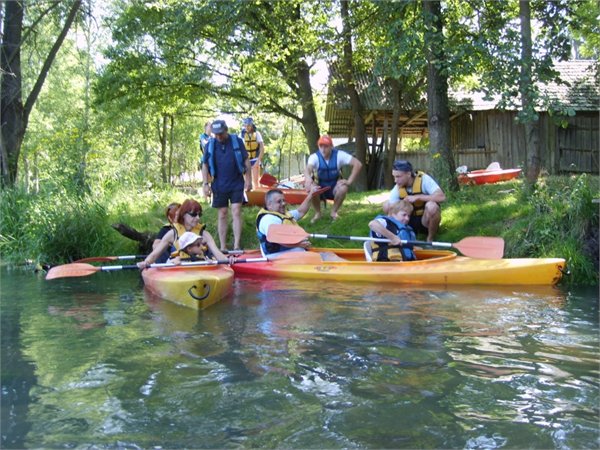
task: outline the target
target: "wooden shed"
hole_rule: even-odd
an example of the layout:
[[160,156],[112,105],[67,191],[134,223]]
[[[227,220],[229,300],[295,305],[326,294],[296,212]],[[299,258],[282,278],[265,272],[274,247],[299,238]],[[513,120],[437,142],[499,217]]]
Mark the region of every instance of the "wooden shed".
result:
[[[572,172],[586,172],[598,174],[599,169],[600,77],[594,61],[584,60],[557,62],[555,68],[560,74],[561,84],[552,83],[540,87],[541,92],[549,102],[569,108],[575,114],[567,118],[565,128],[548,113],[548,108],[539,108],[539,132],[542,160],[542,168],[552,174]],[[515,120],[518,111],[498,109],[498,99],[486,99],[481,92],[450,91],[449,95],[451,112],[451,145],[457,165],[465,165],[470,169],[486,168],[491,162],[498,161],[503,168],[523,167],[526,160],[524,130]],[[391,90],[383,81],[370,77],[359,77],[357,85],[365,109],[366,125],[372,152],[379,148],[385,152],[390,145],[389,140],[392,118]],[[402,101],[402,113],[399,120],[399,157],[411,160],[414,166],[424,170],[430,169],[430,157],[427,151],[402,151],[402,138],[427,136],[427,109],[426,100],[405,97]],[[338,138],[347,138],[352,141],[354,135],[350,104],[342,88],[330,81],[325,114],[329,134]]]

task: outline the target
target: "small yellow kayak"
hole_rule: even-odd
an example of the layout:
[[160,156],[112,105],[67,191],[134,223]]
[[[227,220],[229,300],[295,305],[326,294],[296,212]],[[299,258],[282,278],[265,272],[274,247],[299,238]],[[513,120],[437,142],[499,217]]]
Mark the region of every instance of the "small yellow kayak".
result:
[[[379,262],[367,262],[364,253],[361,249],[346,249],[317,248],[305,253],[294,253],[298,256],[295,262],[287,261],[283,262],[272,261],[248,265],[233,265],[236,274],[256,275],[263,277],[282,278],[286,277],[302,279],[419,285],[554,285],[561,279],[565,265],[565,260],[561,258],[478,259],[460,256],[449,250],[415,250],[417,261]],[[329,252],[334,253],[347,261],[316,261],[314,252]]]
[[231,289],[234,277],[233,269],[225,265],[206,265],[204,266],[187,266],[163,268],[159,267],[143,270],[142,275],[145,286],[152,293],[164,299],[198,310],[204,309],[216,303],[226,296]]

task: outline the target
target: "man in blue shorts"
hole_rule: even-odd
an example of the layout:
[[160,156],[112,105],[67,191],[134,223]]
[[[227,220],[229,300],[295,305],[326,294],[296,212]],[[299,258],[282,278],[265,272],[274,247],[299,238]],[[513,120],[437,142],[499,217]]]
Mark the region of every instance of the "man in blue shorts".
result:
[[[209,139],[203,157],[202,173],[203,179],[203,195],[208,198],[212,193],[212,208],[218,208],[218,232],[221,251],[227,251],[228,216],[229,206],[231,205],[234,242],[234,250],[242,249],[240,243],[241,239],[242,225],[241,209],[245,191],[251,190],[251,169],[247,151],[242,140],[236,135],[228,133],[228,128],[224,120],[215,120],[211,126],[211,131],[214,137]],[[213,182],[208,184],[211,177]]]

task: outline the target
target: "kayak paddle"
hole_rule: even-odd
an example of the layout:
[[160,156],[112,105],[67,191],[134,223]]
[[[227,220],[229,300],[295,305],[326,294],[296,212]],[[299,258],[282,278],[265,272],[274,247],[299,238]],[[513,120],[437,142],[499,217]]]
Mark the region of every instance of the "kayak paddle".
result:
[[[455,243],[416,241],[411,241],[401,240],[402,244],[448,248],[454,248],[460,251],[463,255],[474,258],[483,259],[502,259],[504,251],[504,240],[499,237],[467,237]],[[269,227],[267,235],[268,241],[284,245],[295,245],[308,238],[337,239],[363,241],[386,242],[391,242],[387,239],[368,237],[344,236],[307,233],[304,229],[296,225],[274,224]]]
[[[147,257],[147,255],[125,255],[121,256],[113,256],[91,257],[76,260],[74,263],[79,263],[102,262],[107,262],[121,260],[126,260],[143,259]],[[222,252],[227,255],[239,255],[243,254],[243,250],[230,250]]]
[[[69,277],[80,277],[87,276],[100,271],[111,271],[133,269],[141,270],[137,265],[123,265],[101,266],[95,266],[84,263],[71,263],[52,267],[48,272],[46,276],[46,280]],[[229,260],[214,260],[210,261],[184,262],[178,265],[170,263],[156,263],[149,266],[151,268],[166,268],[164,269],[174,268],[216,265],[217,264],[229,264]],[[265,258],[250,258],[237,261],[238,263],[249,262],[263,262],[268,260]]]
[[[95,266],[85,263],[71,263],[52,267],[48,272],[46,276],[46,280],[69,277],[84,277],[102,271],[110,271],[134,269],[140,270],[137,265],[125,265]],[[321,258],[318,253],[306,252],[285,252],[272,259],[267,257],[257,258],[249,258],[237,260],[233,264],[275,261],[285,264],[292,264],[300,262],[306,264],[318,263],[322,262]],[[159,263],[151,264],[148,268],[158,268],[169,269],[186,267],[207,266],[222,264],[230,264],[229,260],[211,260],[207,261],[183,262],[178,265],[170,263]]]
[[277,178],[267,172],[263,173],[263,174],[259,180],[259,183],[266,186],[271,187],[275,187],[279,184]]

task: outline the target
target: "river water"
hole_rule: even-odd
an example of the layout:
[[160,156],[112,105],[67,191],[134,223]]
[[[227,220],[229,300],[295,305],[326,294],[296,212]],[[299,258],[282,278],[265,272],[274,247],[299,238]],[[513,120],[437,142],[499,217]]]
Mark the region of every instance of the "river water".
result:
[[152,296],[144,290],[138,273],[127,271],[48,281],[28,271],[1,269],[2,354],[2,448],[452,448],[485,449],[501,448],[574,449],[600,447],[599,402],[599,330],[598,289],[490,288],[430,289],[274,280],[236,279],[233,294],[200,314]]

